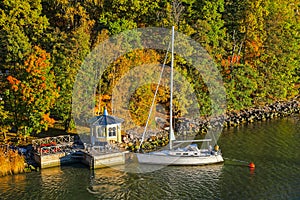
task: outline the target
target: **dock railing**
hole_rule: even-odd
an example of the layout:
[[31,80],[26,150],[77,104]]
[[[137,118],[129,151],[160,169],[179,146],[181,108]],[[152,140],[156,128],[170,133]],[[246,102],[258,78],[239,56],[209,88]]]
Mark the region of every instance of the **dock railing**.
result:
[[74,136],[67,135],[63,135],[61,136],[53,137],[49,137],[38,139],[32,141],[32,145],[35,151],[42,156],[42,155],[46,155],[60,153],[68,152],[71,150],[74,143]]
[[85,143],[84,146],[84,150],[89,153],[98,153],[102,154],[111,153],[115,153],[120,152],[120,148],[115,144],[112,144],[108,143],[99,145],[99,144],[94,145],[88,144]]

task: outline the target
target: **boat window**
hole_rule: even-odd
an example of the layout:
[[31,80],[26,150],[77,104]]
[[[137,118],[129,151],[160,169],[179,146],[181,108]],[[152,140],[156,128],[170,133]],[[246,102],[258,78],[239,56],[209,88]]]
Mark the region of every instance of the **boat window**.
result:
[[176,153],[176,155],[181,155],[181,153]]
[[183,155],[188,155],[188,153],[183,153]]

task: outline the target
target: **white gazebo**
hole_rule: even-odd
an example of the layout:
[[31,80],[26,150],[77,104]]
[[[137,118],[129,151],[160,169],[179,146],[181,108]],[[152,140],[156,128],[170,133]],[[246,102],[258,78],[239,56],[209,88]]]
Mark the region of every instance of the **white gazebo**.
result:
[[121,133],[121,124],[124,120],[114,116],[109,115],[105,107],[103,115],[97,116],[91,119],[90,122],[90,134],[92,146],[98,143],[107,142],[109,143],[114,141],[115,142],[119,142],[119,144],[122,140]]

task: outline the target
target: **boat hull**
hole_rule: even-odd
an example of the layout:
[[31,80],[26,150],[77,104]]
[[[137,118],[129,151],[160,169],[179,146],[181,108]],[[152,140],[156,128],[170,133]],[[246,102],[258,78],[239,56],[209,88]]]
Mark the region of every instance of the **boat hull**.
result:
[[139,153],[137,154],[138,162],[141,163],[145,164],[166,165],[206,165],[220,163],[224,162],[224,161],[221,154],[217,155],[199,156],[174,156],[159,154],[153,154],[147,153],[143,154]]

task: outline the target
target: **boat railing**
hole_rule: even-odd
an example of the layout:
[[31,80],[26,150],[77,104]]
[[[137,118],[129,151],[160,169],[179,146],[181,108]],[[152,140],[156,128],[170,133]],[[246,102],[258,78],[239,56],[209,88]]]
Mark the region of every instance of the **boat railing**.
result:
[[211,139],[200,139],[198,140],[187,140],[178,141],[176,140],[172,142],[174,143],[185,143],[200,142],[210,142],[213,140]]

